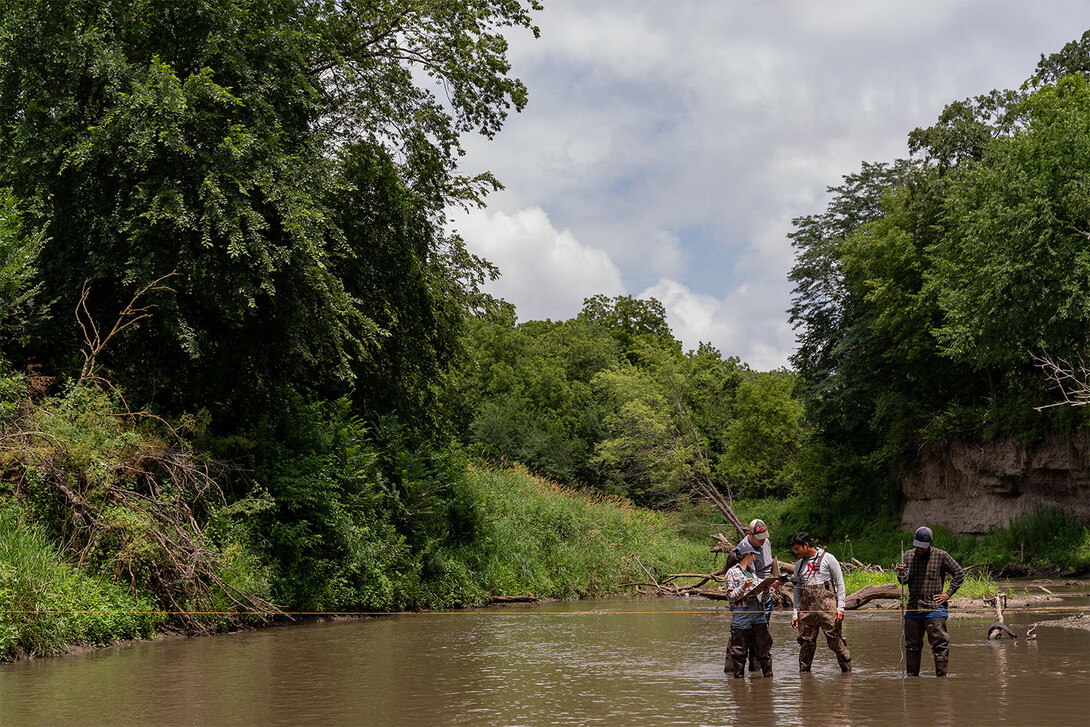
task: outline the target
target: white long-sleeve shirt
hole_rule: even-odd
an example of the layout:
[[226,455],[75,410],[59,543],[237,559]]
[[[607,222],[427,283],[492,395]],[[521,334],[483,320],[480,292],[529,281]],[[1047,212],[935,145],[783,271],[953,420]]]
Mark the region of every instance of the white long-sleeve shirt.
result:
[[793,580],[793,618],[798,618],[798,609],[800,601],[802,585],[817,585],[832,581],[836,595],[837,605],[837,610],[841,611],[845,610],[845,588],[842,571],[839,562],[834,556],[823,549],[817,548],[814,558],[802,558],[795,563]]

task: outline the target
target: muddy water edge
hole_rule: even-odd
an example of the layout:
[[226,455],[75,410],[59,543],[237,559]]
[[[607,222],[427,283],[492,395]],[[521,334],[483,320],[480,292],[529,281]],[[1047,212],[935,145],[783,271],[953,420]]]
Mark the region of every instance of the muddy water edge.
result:
[[[848,613],[844,630],[853,655],[854,673],[843,675],[821,639],[812,674],[797,674],[797,648],[787,612],[775,612],[772,625],[774,677],[733,680],[723,675],[723,662],[731,614],[712,600],[628,598],[391,616],[280,627],[207,638],[137,644],[52,659],[39,659],[0,666],[0,725],[364,725],[731,725],[965,725],[1090,723],[1090,631],[1043,624],[1088,609],[1085,582],[1080,595],[1006,615],[1019,640],[988,641],[985,634],[995,614],[966,610],[948,622],[952,642],[949,678],[936,680],[926,644],[922,677],[904,678],[900,611],[877,609]],[[1030,641],[1023,636],[1033,622],[1041,622]]]

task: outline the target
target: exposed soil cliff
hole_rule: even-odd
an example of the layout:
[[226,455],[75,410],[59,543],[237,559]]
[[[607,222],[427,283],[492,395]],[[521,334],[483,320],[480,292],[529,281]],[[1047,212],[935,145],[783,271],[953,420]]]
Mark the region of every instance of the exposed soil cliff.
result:
[[902,523],[907,529],[923,524],[939,525],[958,533],[981,533],[1039,506],[1058,507],[1084,524],[1090,525],[1090,434],[1049,434],[1038,444],[1028,448],[1013,436],[987,441],[955,441],[941,448],[921,450],[918,470],[903,481],[904,503]]

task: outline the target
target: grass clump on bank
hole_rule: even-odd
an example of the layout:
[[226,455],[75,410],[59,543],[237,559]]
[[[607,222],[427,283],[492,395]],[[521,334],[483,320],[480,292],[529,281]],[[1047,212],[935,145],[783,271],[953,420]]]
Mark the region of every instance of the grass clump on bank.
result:
[[130,595],[124,588],[107,580],[95,579],[65,561],[57,547],[43,530],[28,520],[18,506],[10,502],[0,507],[0,662],[23,657],[58,655],[73,645],[99,646],[122,640],[151,638],[164,619],[153,604],[144,599]]
[[466,485],[476,503],[479,519],[476,539],[454,554],[476,578],[481,590],[489,595],[532,595],[549,598],[578,598],[611,595],[629,590],[623,584],[632,581],[645,581],[676,572],[708,572],[715,568],[709,542],[680,537],[661,514],[636,508],[621,498],[572,490],[530,474],[523,466],[500,470],[472,469]]

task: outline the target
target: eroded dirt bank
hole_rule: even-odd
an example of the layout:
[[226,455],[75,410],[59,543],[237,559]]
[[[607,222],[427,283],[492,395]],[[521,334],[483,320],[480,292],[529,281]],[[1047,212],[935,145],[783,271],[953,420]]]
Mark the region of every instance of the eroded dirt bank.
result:
[[1015,437],[1009,436],[990,441],[952,441],[941,447],[921,449],[918,470],[903,481],[904,502],[902,525],[907,529],[922,524],[940,525],[956,533],[981,533],[1041,506],[1057,507],[1090,527],[1090,434],[1048,434],[1037,445],[1027,446]]

